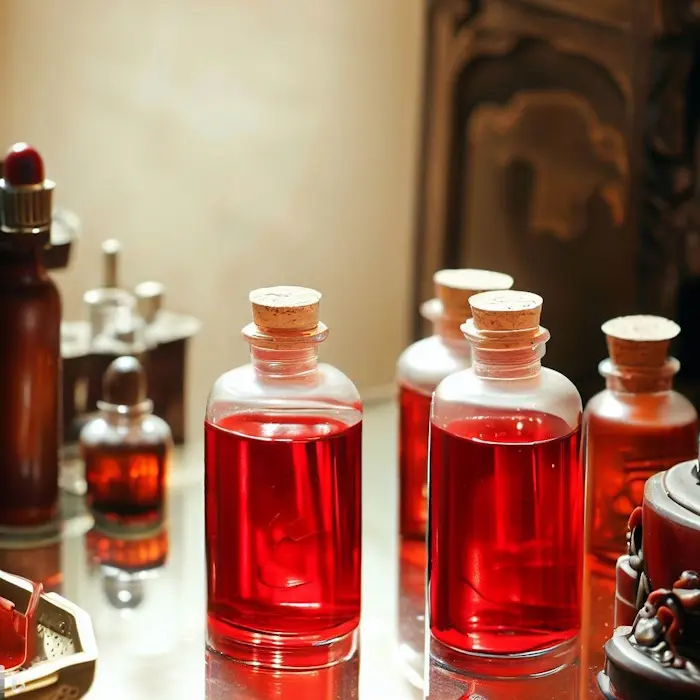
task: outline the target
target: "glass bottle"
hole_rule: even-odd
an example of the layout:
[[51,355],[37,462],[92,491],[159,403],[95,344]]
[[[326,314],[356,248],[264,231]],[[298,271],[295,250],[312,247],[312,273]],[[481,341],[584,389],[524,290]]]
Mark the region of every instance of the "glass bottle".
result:
[[240,661],[271,667],[306,668],[326,666],[350,657],[356,648],[360,608],[361,522],[361,446],[362,406],[356,387],[339,369],[317,362],[318,344],[327,338],[327,327],[319,321],[319,292],[299,287],[275,287],[253,291],[250,296],[254,321],[242,330],[251,347],[251,363],[223,374],[213,385],[206,412],[205,489],[208,590],[208,647]]
[[44,178],[44,165],[38,153],[27,144],[16,144],[7,155],[4,164],[4,178],[0,180],[0,506],[0,531],[25,532],[55,531],[58,526],[58,480],[61,300],[57,287],[46,272],[43,251],[49,243],[54,183]]
[[471,315],[468,298],[477,292],[510,288],[514,282],[510,276],[496,272],[473,269],[439,270],[434,276],[435,298],[423,304],[421,314],[433,323],[433,334],[410,345],[400,356],[397,365],[397,381],[399,396],[399,523],[400,545],[399,574],[399,646],[401,657],[420,686],[423,672],[426,550],[428,442],[432,393],[443,378],[470,365],[469,344],[459,327]]
[[574,385],[564,376],[540,365],[550,333],[539,325],[542,298],[526,292],[500,291],[471,296],[472,318],[462,327],[472,346],[472,367],[444,379],[435,391],[431,415],[429,484],[428,595],[431,653],[442,665],[477,673],[525,676],[551,671],[577,656],[580,615],[583,548],[584,481],[579,452],[582,401]]
[[673,378],[680,366],[677,360],[668,355],[670,341],[680,333],[679,325],[667,319],[653,316],[627,316],[610,320],[601,327],[606,336],[610,357],[600,363],[599,371],[606,381],[606,389],[589,400],[584,415],[584,454],[587,475],[586,560],[584,583],[584,628],[583,661],[587,670],[589,687],[595,688],[595,676],[605,663],[603,644],[612,636],[615,592],[615,566],[618,558],[626,549],[627,524],[632,511],[642,504],[645,482],[652,476],[678,463],[697,457],[698,416],[691,402],[672,389]]
[[120,531],[149,529],[162,522],[164,515],[166,480],[172,445],[171,433],[167,423],[152,413],[153,405],[147,395],[145,372],[139,361],[133,356],[121,356],[110,364],[103,378],[103,400],[98,402],[99,414],[86,423],[80,432],[80,451],[85,464],[85,476],[87,484],[87,502],[98,527]]

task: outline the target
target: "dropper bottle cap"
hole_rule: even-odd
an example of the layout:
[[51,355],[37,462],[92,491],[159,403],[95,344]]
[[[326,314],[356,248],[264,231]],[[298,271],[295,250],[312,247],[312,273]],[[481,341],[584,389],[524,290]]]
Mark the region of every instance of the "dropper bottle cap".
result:
[[25,143],[16,143],[6,154],[3,165],[3,176],[0,180],[0,230],[4,233],[20,235],[45,235],[48,241],[52,219],[52,196],[55,186],[54,182],[45,178],[43,161],[37,150]]
[[137,358],[126,355],[117,358],[108,367],[103,377],[102,401],[98,403],[98,407],[103,410],[114,410],[115,406],[120,413],[143,412],[151,410],[152,404],[147,395],[147,382],[145,370]]

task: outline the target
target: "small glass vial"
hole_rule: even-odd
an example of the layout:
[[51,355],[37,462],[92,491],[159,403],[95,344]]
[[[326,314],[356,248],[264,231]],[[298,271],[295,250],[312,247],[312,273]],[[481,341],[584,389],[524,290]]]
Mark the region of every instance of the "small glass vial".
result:
[[397,382],[399,394],[399,522],[400,544],[399,579],[399,647],[402,658],[417,686],[422,683],[425,630],[425,588],[427,500],[428,446],[431,398],[436,386],[447,376],[470,366],[469,344],[459,327],[471,314],[468,298],[481,291],[509,289],[514,280],[506,274],[478,269],[439,270],[434,276],[435,298],[423,304],[421,314],[433,323],[433,334],[410,345],[400,356],[397,366]]
[[615,567],[618,557],[625,551],[629,516],[635,508],[642,505],[645,483],[654,474],[665,471],[675,464],[697,458],[698,418],[695,408],[687,399],[672,389],[673,378],[680,366],[678,361],[668,355],[670,341],[680,333],[679,325],[667,319],[653,316],[627,316],[613,319],[603,325],[610,357],[600,363],[599,370],[606,381],[606,389],[589,400],[584,415],[584,455],[587,481],[586,562],[584,582],[583,667],[590,670],[589,687],[596,688],[595,672],[603,667],[605,660],[603,645],[613,635],[615,588]]
[[122,356],[112,362],[105,373],[103,383],[103,400],[98,402],[99,413],[82,428],[80,435],[81,455],[85,463],[85,476],[87,484],[87,501],[97,526],[103,529],[132,530],[149,529],[163,520],[167,473],[172,445],[171,433],[167,424],[152,413],[152,403],[147,397],[145,372],[139,361],[133,356]]
[[352,382],[335,367],[317,363],[318,344],[327,338],[327,327],[319,321],[320,293],[302,287],[275,287],[253,291],[250,296],[254,321],[242,330],[251,347],[251,363],[223,374],[213,386],[206,411],[205,491],[208,586],[208,645],[210,649],[243,662],[275,668],[309,668],[326,666],[350,657],[356,648],[360,608],[361,524],[361,443],[362,409],[359,394]]
[[431,415],[429,484],[428,595],[431,655],[440,663],[459,670],[489,675],[526,676],[549,672],[576,657],[580,624],[583,551],[584,480],[579,454],[582,401],[572,382],[557,372],[540,366],[549,332],[539,325],[542,298],[526,292],[500,291],[471,296],[472,318],[462,327],[472,346],[472,367],[447,377],[435,390]]

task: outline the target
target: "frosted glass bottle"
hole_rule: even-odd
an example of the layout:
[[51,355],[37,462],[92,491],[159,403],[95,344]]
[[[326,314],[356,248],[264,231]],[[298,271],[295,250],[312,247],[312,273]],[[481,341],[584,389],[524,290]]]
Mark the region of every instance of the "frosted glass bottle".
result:
[[318,364],[318,344],[327,338],[327,327],[319,321],[320,293],[301,287],[275,287],[250,293],[254,321],[242,330],[251,347],[251,363],[223,374],[213,385],[206,412],[205,490],[208,587],[208,647],[239,661],[274,668],[318,668],[349,658],[356,651],[360,608],[361,529],[361,450],[362,406],[356,387],[341,371],[327,364]]
[[399,400],[399,522],[400,547],[399,570],[399,652],[409,678],[415,685],[422,686],[425,638],[425,591],[428,443],[432,392],[444,378],[471,365],[469,344],[459,327],[470,315],[469,297],[480,291],[506,289],[512,287],[513,279],[505,274],[479,269],[445,269],[434,274],[435,298],[422,304],[421,314],[433,323],[433,334],[410,345],[400,356],[397,365],[397,384]]
[[431,418],[431,444],[429,478],[428,594],[431,654],[442,664],[461,670],[487,675],[526,676],[548,672],[576,658],[580,626],[583,553],[584,477],[578,450],[582,407],[579,393],[568,378],[540,364],[550,333],[539,325],[542,298],[526,292],[502,291],[471,296],[472,317],[463,327],[472,347],[472,367],[447,377],[435,390]]
[[698,416],[691,402],[672,388],[673,378],[680,368],[679,362],[668,354],[670,342],[680,333],[677,323],[661,317],[643,315],[614,318],[601,327],[606,336],[610,357],[599,364],[599,368],[607,387],[591,399],[584,412],[584,454],[587,484],[586,503],[586,563],[584,579],[584,602],[582,668],[586,670],[588,688],[597,688],[596,674],[605,664],[604,644],[614,632],[615,570],[618,557],[626,551],[627,524],[632,511],[642,504],[645,484],[654,474],[668,470],[675,464],[697,458]]

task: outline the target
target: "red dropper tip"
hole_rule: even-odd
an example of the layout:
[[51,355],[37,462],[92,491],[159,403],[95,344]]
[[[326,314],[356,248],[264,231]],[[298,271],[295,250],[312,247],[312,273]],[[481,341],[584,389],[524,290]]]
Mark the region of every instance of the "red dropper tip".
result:
[[9,150],[4,160],[3,175],[6,183],[12,186],[21,186],[41,184],[44,180],[44,166],[42,158],[34,148],[25,143],[16,143]]

